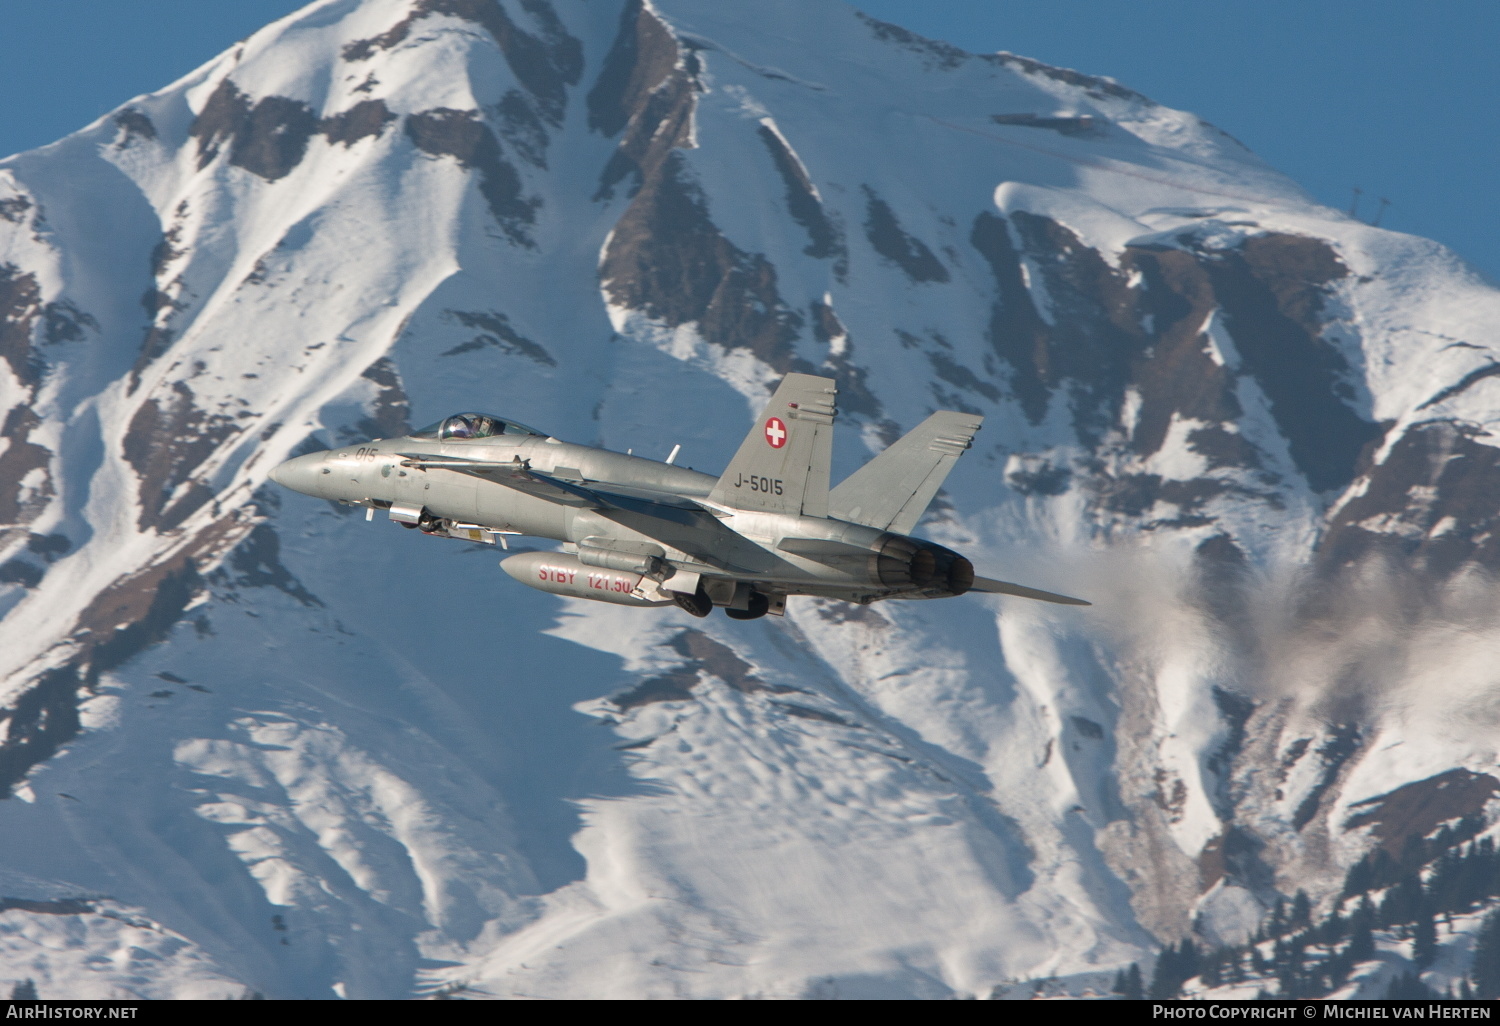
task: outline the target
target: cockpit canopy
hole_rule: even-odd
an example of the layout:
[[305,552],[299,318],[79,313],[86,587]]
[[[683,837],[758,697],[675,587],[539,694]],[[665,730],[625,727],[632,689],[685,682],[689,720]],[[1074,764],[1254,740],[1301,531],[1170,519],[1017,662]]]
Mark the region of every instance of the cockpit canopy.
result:
[[454,415],[411,434],[412,438],[439,440],[492,438],[498,436],[529,436],[546,437],[546,433],[521,424],[485,414],[468,412]]

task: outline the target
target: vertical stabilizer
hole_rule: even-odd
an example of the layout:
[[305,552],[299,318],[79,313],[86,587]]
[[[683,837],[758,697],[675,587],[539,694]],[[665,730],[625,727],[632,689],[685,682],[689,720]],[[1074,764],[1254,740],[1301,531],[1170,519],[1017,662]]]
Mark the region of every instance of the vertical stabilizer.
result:
[[828,516],[832,439],[836,391],[833,379],[791,372],[785,376],[709,497],[711,502],[738,509],[820,517]]
[[914,529],[959,456],[971,446],[973,438],[983,421],[982,416],[940,410],[877,456],[834,489],[829,499],[832,517],[905,535]]

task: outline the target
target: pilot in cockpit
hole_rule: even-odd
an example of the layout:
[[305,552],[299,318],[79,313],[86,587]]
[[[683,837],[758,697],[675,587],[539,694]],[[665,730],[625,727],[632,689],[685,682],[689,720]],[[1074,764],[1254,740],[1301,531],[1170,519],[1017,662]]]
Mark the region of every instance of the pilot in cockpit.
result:
[[443,438],[461,439],[490,437],[503,431],[503,425],[497,425],[493,418],[478,414],[461,414],[448,418],[444,425],[442,433]]
[[506,435],[536,436],[545,437],[545,433],[517,423],[504,421],[489,415],[469,412],[455,415],[413,433],[410,437],[443,440],[480,439]]

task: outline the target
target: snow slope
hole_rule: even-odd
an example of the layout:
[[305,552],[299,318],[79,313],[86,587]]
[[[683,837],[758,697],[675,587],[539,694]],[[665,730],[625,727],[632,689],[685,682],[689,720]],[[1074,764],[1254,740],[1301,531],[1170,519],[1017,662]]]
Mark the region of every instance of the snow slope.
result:
[[[1019,981],[1107,973],[1185,935],[1241,939],[1279,892],[1329,893],[1372,843],[1491,807],[1483,786],[1435,818],[1350,827],[1350,807],[1458,767],[1495,780],[1495,606],[1499,293],[1435,243],[1369,227],[1322,206],[1215,127],[1103,80],[1006,54],[971,56],[828,1],[319,0],[175,83],[46,148],[0,160],[0,777],[0,979],[34,978],[43,996],[919,996],[1009,993]],[[264,484],[269,468],[301,448],[393,433],[463,408],[491,409],[572,440],[721,468],[775,380],[794,368],[840,379],[839,476],[939,407],[981,411],[987,423],[921,530],[971,555],[981,572],[1090,596],[1085,612],[985,597],[868,607],[794,600],[786,619],[735,623],[519,594],[487,548],[434,542]]]

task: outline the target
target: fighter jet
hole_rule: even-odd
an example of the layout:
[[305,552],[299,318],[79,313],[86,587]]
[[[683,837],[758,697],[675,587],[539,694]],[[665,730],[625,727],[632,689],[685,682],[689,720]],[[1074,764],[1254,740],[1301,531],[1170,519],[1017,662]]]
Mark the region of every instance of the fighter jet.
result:
[[1080,606],[1086,601],[975,575],[971,562],[957,552],[909,534],[982,424],[979,415],[938,411],[835,488],[829,488],[836,391],[833,379],[792,372],[786,375],[724,473],[717,477],[674,465],[676,450],[664,462],[567,442],[500,416],[460,413],[406,436],[298,456],[275,467],[270,479],[301,493],[358,507],[429,535],[506,545],[506,536],[523,535],[560,541],[563,551],[522,551],[501,560],[500,567],[524,585],[561,595],[640,607],[675,605],[700,618],[720,607],[735,620],[784,614],[788,595],[814,595],[864,604],[886,599],[933,599],[983,591]]

